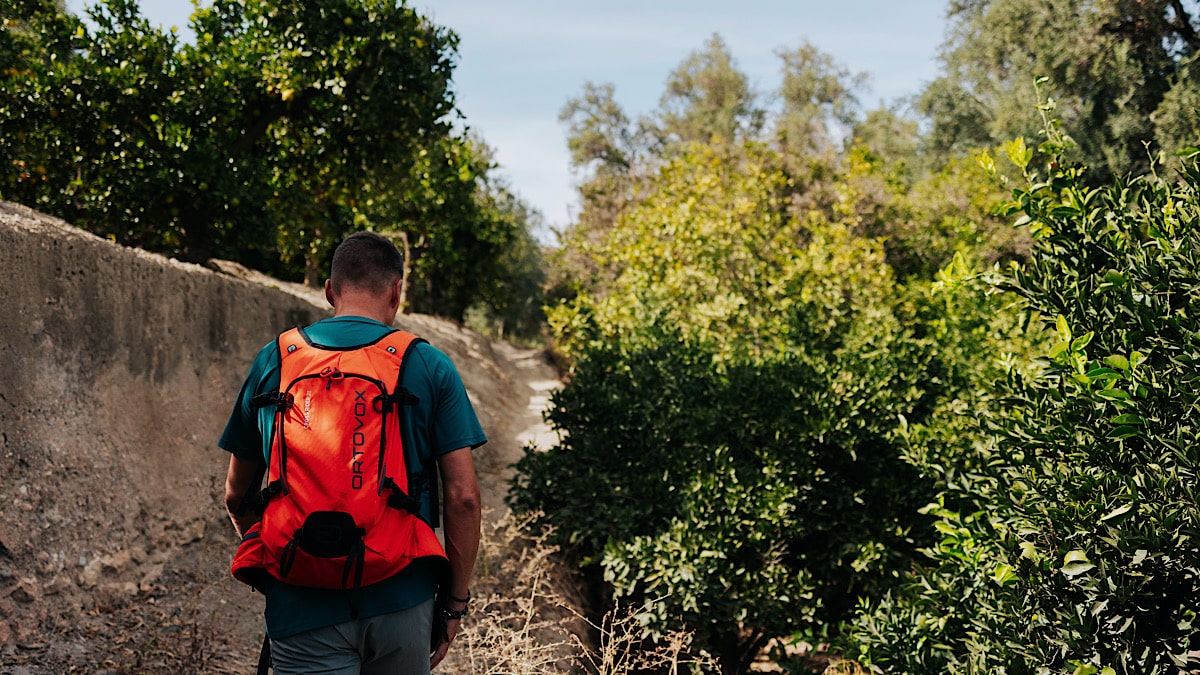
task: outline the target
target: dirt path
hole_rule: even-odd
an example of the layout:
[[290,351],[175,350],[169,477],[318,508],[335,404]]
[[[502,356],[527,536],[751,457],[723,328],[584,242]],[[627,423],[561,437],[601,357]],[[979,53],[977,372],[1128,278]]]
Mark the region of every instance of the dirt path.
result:
[[490,439],[488,445],[481,449],[477,457],[477,470],[480,479],[485,511],[489,520],[496,521],[509,510],[504,501],[513,473],[513,464],[521,457],[526,446],[530,445],[545,450],[557,443],[558,435],[544,420],[543,413],[549,407],[551,394],[561,386],[560,375],[545,357],[544,351],[516,347],[496,341],[492,346],[496,362],[510,381],[511,399],[504,404],[502,415],[492,417],[486,429]]

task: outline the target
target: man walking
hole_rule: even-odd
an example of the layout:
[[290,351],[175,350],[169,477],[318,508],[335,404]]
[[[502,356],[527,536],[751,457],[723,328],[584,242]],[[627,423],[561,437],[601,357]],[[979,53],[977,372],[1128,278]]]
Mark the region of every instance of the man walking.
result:
[[[445,354],[420,339],[410,344],[392,327],[402,298],[403,258],[387,238],[365,231],[347,237],[335,251],[325,291],[335,316],[284,334],[258,352],[218,445],[231,454],[224,501],[242,541],[234,574],[264,592],[271,663],[277,675],[297,673],[427,673],[444,658],[466,612],[480,532],[480,495],[470,451],[487,441],[455,367]],[[336,405],[323,400],[354,379],[382,387],[369,397],[358,387],[328,430],[314,433]],[[368,504],[341,506],[351,514],[323,509],[314,516],[305,503]],[[378,509],[380,525],[367,526],[355,510]],[[444,551],[431,533],[440,515],[443,521]],[[264,516],[258,498],[263,471],[268,475]],[[437,475],[442,481],[442,509],[438,506]],[[324,364],[319,373],[308,373],[311,363]],[[387,420],[398,420],[398,435]]]

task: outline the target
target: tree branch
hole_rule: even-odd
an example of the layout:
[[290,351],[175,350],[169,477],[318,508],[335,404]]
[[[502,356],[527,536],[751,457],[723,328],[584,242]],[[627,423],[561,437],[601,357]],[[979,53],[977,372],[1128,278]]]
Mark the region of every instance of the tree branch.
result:
[[272,123],[285,116],[296,117],[305,112],[311,102],[320,91],[309,86],[289,102],[271,103],[244,128],[239,136],[230,146],[230,154],[235,156],[244,154],[250,151],[265,133]]
[[1193,48],[1197,48],[1197,36],[1195,28],[1191,25],[1191,18],[1185,9],[1182,0],[1172,0],[1171,5],[1175,13],[1174,24],[1176,29],[1187,44]]

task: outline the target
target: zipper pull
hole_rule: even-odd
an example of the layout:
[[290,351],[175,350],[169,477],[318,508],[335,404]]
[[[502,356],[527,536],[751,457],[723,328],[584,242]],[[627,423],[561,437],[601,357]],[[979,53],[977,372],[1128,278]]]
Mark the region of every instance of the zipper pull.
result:
[[334,380],[342,379],[344,375],[340,370],[334,367],[326,367],[320,372],[320,377],[326,379],[326,391],[329,391],[332,385]]

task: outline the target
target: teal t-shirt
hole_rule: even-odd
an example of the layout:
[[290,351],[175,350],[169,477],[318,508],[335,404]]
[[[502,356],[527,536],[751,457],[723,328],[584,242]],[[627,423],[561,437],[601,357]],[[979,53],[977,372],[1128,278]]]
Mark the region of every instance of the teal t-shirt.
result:
[[[428,462],[459,448],[476,448],[487,441],[456,368],[446,354],[426,343],[420,343],[408,353],[402,384],[419,399],[416,405],[402,407],[402,439],[411,470],[419,473]],[[259,457],[269,462],[274,424],[273,407],[255,408],[250,404],[255,395],[277,391],[280,384],[280,361],[275,341],[264,346],[253,362],[218,446],[241,458]],[[268,635],[276,639],[351,620],[351,607],[348,595],[340,590],[311,589],[275,582],[267,587],[265,615]],[[433,597],[435,590],[434,568],[419,561],[392,578],[363,589],[359,599],[359,617],[365,618],[409,609]],[[304,329],[312,343],[338,349],[352,348],[375,342],[394,329],[375,320],[359,317],[336,317],[313,324]],[[427,491],[422,494],[422,516],[430,523],[433,507]]]

